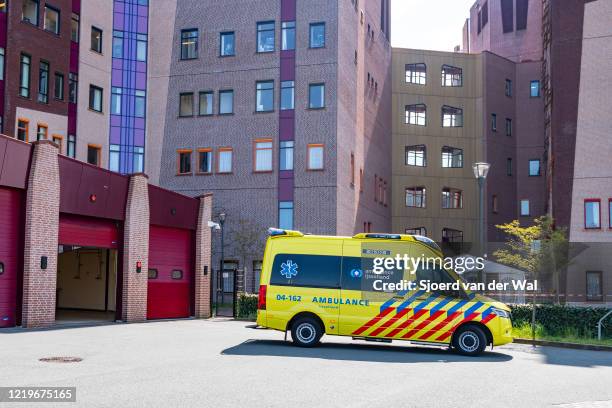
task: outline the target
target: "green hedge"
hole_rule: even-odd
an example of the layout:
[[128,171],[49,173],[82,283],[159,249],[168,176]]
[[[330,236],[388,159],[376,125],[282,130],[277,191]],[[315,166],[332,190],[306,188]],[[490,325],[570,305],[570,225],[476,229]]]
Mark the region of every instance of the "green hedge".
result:
[[258,295],[253,294],[239,293],[237,300],[237,306],[236,310],[237,316],[235,317],[242,319],[256,319],[257,313]]
[[[597,336],[597,323],[607,312],[608,308],[577,307],[573,306],[551,305],[536,305],[536,323],[542,326],[546,334],[554,336],[561,336],[571,333],[578,336],[591,338]],[[514,326],[531,325],[532,305],[511,305],[512,313],[512,321]],[[603,323],[611,327],[612,315]],[[609,328],[603,332],[606,334],[611,333]]]

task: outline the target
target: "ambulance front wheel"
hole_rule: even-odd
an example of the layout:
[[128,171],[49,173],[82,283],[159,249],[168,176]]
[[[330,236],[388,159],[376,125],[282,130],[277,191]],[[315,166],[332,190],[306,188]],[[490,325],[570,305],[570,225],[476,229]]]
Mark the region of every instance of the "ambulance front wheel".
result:
[[481,329],[475,325],[467,325],[459,328],[455,333],[452,340],[452,345],[454,350],[461,354],[469,356],[476,356],[482,353],[486,347],[486,336],[482,329]]
[[323,332],[317,320],[311,317],[306,316],[297,319],[291,326],[291,332],[293,343],[300,347],[313,347],[319,344],[320,339],[322,336]]

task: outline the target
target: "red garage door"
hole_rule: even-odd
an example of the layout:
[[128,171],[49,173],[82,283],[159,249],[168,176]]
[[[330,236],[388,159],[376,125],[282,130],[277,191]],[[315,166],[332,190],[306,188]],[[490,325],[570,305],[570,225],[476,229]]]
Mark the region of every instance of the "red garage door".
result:
[[15,326],[16,322],[17,290],[18,279],[20,279],[18,272],[20,265],[20,249],[22,245],[22,239],[21,228],[23,224],[21,207],[22,191],[13,189],[0,188],[0,327],[10,327]]
[[188,230],[155,226],[151,225],[150,229],[149,252],[149,274],[147,300],[147,319],[190,317],[192,270],[192,232]]
[[64,214],[60,214],[59,237],[59,244],[114,249],[118,248],[118,232],[116,222],[111,220],[80,216]]

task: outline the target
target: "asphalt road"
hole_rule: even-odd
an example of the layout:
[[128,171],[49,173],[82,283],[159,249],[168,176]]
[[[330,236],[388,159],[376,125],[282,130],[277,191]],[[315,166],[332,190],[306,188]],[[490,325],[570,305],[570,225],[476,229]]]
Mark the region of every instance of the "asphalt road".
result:
[[[315,407],[319,408],[336,407],[559,407],[563,408],[612,407],[612,353],[529,346],[516,344],[498,348],[477,358],[457,356],[445,350],[409,346],[400,342],[390,345],[356,342],[344,338],[324,337],[321,347],[303,350],[283,341],[283,333],[247,328],[248,322],[184,320],[37,331],[0,331],[0,386],[77,386],[77,404],[28,403],[5,403],[0,406],[15,407],[37,406],[128,407]],[[52,356],[75,356],[84,359],[77,363],[43,363],[38,359]]]

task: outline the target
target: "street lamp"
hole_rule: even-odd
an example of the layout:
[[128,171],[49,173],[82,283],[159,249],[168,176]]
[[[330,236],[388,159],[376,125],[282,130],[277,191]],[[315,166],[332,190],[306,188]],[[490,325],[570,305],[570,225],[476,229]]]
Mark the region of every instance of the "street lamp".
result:
[[221,232],[221,251],[220,268],[218,276],[217,289],[217,312],[218,310],[219,294],[222,294],[223,288],[224,261],[224,225],[226,218],[226,214],[223,212],[218,215],[219,220],[219,224]]
[[478,182],[479,190],[479,236],[480,252],[484,258],[487,250],[486,246],[485,219],[485,198],[484,193],[485,181],[491,165],[488,163],[478,162],[473,165],[474,175]]

